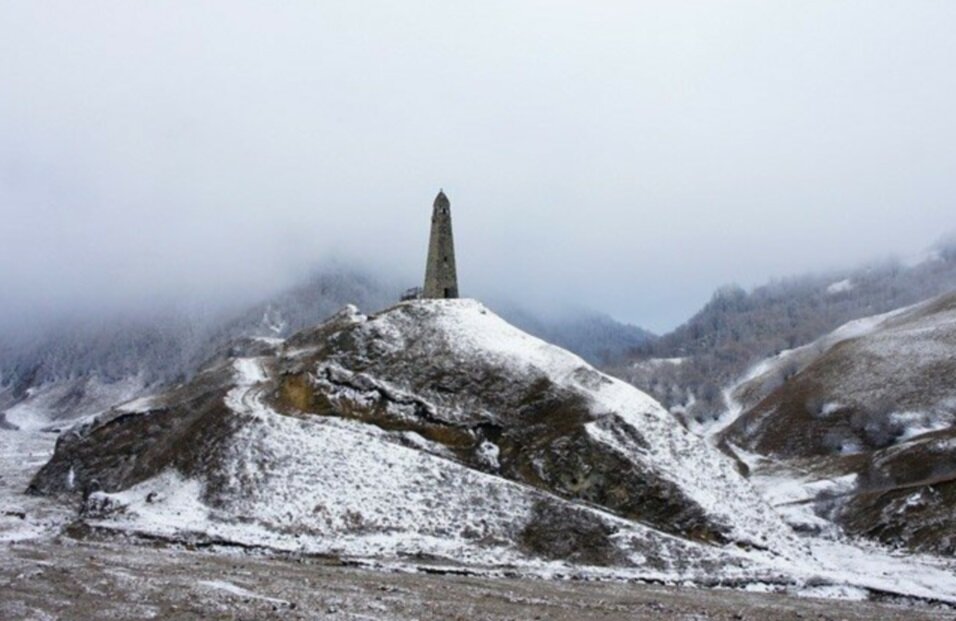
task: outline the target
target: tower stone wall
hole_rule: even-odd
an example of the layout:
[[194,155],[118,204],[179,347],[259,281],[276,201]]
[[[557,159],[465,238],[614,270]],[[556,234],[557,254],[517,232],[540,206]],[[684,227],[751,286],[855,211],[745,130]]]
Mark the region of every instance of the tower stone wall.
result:
[[434,200],[431,224],[431,229],[425,279],[422,296],[426,298],[457,298],[459,294],[455,258],[450,209],[450,201],[441,190]]

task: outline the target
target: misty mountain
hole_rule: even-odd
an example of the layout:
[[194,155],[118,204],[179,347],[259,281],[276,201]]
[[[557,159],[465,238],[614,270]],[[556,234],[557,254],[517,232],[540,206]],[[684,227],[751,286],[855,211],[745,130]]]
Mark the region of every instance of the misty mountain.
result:
[[[283,338],[322,321],[350,303],[370,313],[397,303],[401,287],[357,270],[338,268],[319,271],[297,286],[253,304],[230,308],[182,310],[185,306],[150,311],[63,320],[31,333],[11,332],[0,334],[0,412],[19,404],[19,411],[8,413],[7,420],[19,419],[21,424],[45,423],[52,419],[85,416],[145,391],[183,381],[213,357],[228,355],[229,344],[246,339]],[[528,332],[559,344],[594,362],[617,359],[626,351],[651,339],[650,333],[595,312],[579,310],[539,316],[514,304],[502,303],[503,315]]]
[[706,305],[689,320],[673,331],[636,348],[627,362],[613,366],[611,370],[654,396],[674,412],[702,420],[718,416],[727,407],[722,392],[752,366],[767,357],[806,344],[853,319],[883,313],[956,289],[956,240],[951,238],[938,244],[916,261],[889,260],[857,268],[776,280],[748,291],[735,285],[719,288]]
[[132,376],[140,376],[146,384],[178,381],[193,373],[204,361],[227,343],[242,337],[282,336],[320,321],[351,302],[366,308],[381,308],[395,298],[394,292],[378,280],[354,270],[319,271],[302,284],[271,298],[243,308],[189,309],[188,304],[149,312],[111,314],[100,317],[66,319],[29,335],[7,334],[0,342],[0,376],[3,384],[21,392],[27,387],[45,383],[94,376],[109,384]]

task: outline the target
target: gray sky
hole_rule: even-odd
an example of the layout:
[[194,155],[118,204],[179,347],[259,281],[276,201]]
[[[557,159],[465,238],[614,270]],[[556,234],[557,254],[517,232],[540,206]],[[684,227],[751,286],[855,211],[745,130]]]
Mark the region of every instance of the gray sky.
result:
[[397,273],[411,285],[422,276],[431,201],[440,185],[451,197],[463,293],[505,294],[518,301],[584,304],[658,331],[675,326],[697,309],[721,283],[757,284],[772,276],[845,265],[890,253],[913,254],[956,225],[956,1],[578,2],[222,2],[7,2],[0,10],[0,314],[149,302],[177,295],[229,296],[284,285],[316,262],[335,255]]

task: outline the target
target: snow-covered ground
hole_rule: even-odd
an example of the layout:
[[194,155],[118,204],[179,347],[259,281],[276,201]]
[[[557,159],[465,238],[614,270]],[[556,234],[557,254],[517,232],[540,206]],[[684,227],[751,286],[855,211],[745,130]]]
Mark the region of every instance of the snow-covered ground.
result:
[[850,588],[844,595],[837,589],[828,595],[821,592],[820,596],[852,596],[853,589],[893,592],[900,590],[923,598],[950,601],[956,565],[953,560],[889,550],[872,542],[844,536],[838,526],[818,515],[814,510],[814,501],[821,496],[846,494],[852,490],[857,475],[851,474],[831,478],[800,471],[792,463],[780,462],[744,451],[738,447],[733,447],[737,455],[747,464],[751,471],[750,479],[761,494],[789,524],[807,534],[802,538],[811,548],[813,558],[821,565],[821,575]]
[[[785,592],[801,596],[856,600],[873,591],[908,595],[927,600],[956,602],[956,583],[951,562],[933,558],[895,554],[867,543],[811,537],[803,539],[812,552],[800,561],[762,558],[764,562],[782,563],[772,575],[789,575],[794,581],[788,585],[777,580],[762,581],[760,576],[739,572],[737,585],[749,592]],[[49,499],[22,494],[31,473],[52,451],[53,434],[17,431],[0,432],[3,459],[0,463],[0,505],[3,515],[0,525],[0,537],[6,546],[16,542],[24,552],[30,549],[21,547],[35,541],[35,551],[27,555],[42,567],[55,568],[77,548],[54,550],[52,540],[76,514]],[[104,524],[112,528],[134,527],[134,531],[188,538],[189,530],[210,527],[210,509],[202,505],[194,483],[170,478],[150,490],[171,495],[146,502],[141,489],[124,495],[129,501],[138,498],[139,523],[123,522]],[[541,579],[583,577],[593,580],[651,580],[686,586],[691,576],[634,569],[574,567],[563,563],[531,562],[508,555],[498,556],[495,549],[480,558],[464,556],[459,559],[475,575],[500,576],[502,566],[510,573]],[[250,574],[241,579],[245,587],[195,568],[195,583],[210,593],[219,591],[247,602],[251,600],[273,603],[296,600],[283,592],[284,597],[263,594],[276,592],[272,583]],[[136,565],[143,556],[135,539],[114,544],[107,552],[113,556],[108,574],[124,577],[113,588],[126,588],[128,597],[136,599],[154,587],[146,588],[147,573]],[[210,529],[209,534],[231,535],[236,540],[298,553],[343,552],[349,548],[349,541],[312,549],[293,544],[299,537],[277,538],[267,531],[250,527],[243,535]],[[363,564],[391,571],[455,571],[452,565],[411,557],[406,561],[384,561],[367,556]],[[760,489],[776,494],[770,498],[783,501],[801,498],[800,489],[789,482],[782,492],[769,477],[756,483]],[[238,560],[228,547],[204,556],[211,559],[220,557],[233,567]],[[257,563],[272,563],[268,576],[283,572],[288,561],[261,559]],[[692,597],[704,609],[711,607],[710,597],[701,593]],[[368,540],[351,551],[376,552]],[[886,612],[921,619],[919,609],[908,612]],[[85,552],[78,553],[100,555],[107,550],[93,548]],[[49,596],[55,599],[57,586],[51,582]],[[423,545],[423,540],[405,540],[406,545]],[[188,565],[200,567],[203,556]],[[276,514],[282,511],[281,499],[277,499]],[[945,611],[936,611],[937,618],[945,618]],[[708,584],[705,576],[698,576],[699,583]],[[745,607],[746,598],[737,604],[738,609]],[[9,594],[5,599],[8,605],[14,601]],[[142,508],[155,505],[153,513]],[[8,562],[0,562],[1,574]],[[172,561],[175,569],[184,563]],[[32,588],[39,591],[36,578]],[[844,618],[852,618],[848,608]],[[25,575],[22,567],[16,575]]]
[[[580,621],[584,619],[667,619],[671,621],[807,621],[944,621],[956,618],[951,609],[900,602],[867,602],[854,599],[862,595],[844,588],[810,587],[805,593],[813,597],[789,597],[767,592],[760,584],[748,589],[702,589],[684,585],[669,586],[639,581],[547,580],[463,573],[452,567],[430,568],[428,572],[392,571],[385,567],[357,567],[309,557],[242,553],[221,549],[195,551],[176,546],[139,546],[127,541],[89,542],[71,540],[7,545],[0,557],[0,619],[161,619],[198,618],[211,620],[256,619],[375,621],[445,621],[449,619]],[[844,600],[816,599],[840,594]]]
[[[406,570],[434,566],[466,565],[470,571],[492,575],[505,570],[526,576],[645,580],[705,585],[724,584],[813,596],[859,598],[874,592],[956,603],[956,577],[949,562],[927,557],[895,555],[877,547],[842,539],[799,503],[824,487],[837,491],[850,482],[786,479],[766,468],[749,481],[740,476],[732,462],[707,442],[685,431],[661,406],[633,387],[598,373],[575,356],[516,330],[474,302],[461,301],[436,305],[429,320],[398,312],[369,318],[353,313],[347,323],[370,340],[353,339],[378,356],[432,348],[436,341],[421,329],[436,330],[441,343],[460,364],[480,358],[516,378],[546,376],[559,386],[585,398],[596,418],[585,426],[589,437],[637,466],[653,469],[701,506],[709,517],[729,526],[733,546],[708,545],[667,534],[645,524],[615,516],[600,507],[559,498],[537,488],[452,461],[422,436],[416,443],[398,442],[414,432],[394,433],[361,421],[318,416],[294,416],[276,412],[264,397],[272,379],[273,357],[236,359],[233,363],[234,383],[224,403],[243,423],[228,439],[215,491],[204,478],[187,478],[172,468],[120,492],[94,492],[87,503],[87,522],[110,530],[186,541],[209,540],[308,555],[324,554]],[[627,561],[603,567],[541,558],[519,545],[536,509],[548,505],[570,506],[609,533],[610,544],[625,555]],[[12,456],[29,452],[32,445],[49,454],[52,436],[25,431],[3,431]],[[16,506],[29,468],[13,456],[2,465],[18,472],[4,492]],[[204,589],[232,593],[259,593],[256,589],[206,579]],[[366,374],[363,384],[401,397],[403,388]],[[27,536],[42,537],[63,523],[53,518]],[[784,522],[815,527],[815,535],[797,536]],[[483,456],[497,458],[496,445],[487,441],[480,446]],[[306,360],[308,347],[286,349],[285,355]],[[150,402],[128,404],[123,411],[133,413]]]
[[57,434],[22,430],[0,430],[0,544],[18,541],[49,538],[58,533],[63,526],[75,517],[75,509],[49,498],[27,495],[25,492],[33,475],[51,457]]
[[855,286],[851,279],[843,279],[845,280],[838,281],[831,284],[826,289],[827,293],[832,295],[847,292],[853,290]]

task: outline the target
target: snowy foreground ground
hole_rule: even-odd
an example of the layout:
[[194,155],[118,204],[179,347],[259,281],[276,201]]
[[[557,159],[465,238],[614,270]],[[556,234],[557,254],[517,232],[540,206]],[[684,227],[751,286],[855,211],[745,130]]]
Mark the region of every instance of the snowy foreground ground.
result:
[[583,619],[764,620],[893,620],[952,619],[952,612],[869,603],[798,598],[779,595],[616,582],[554,581],[398,572],[344,566],[312,559],[277,558],[107,543],[81,543],[65,541],[7,545],[0,566],[0,618],[7,619],[175,619],[363,619],[478,620],[533,619],[567,621]]
[[[336,559],[246,552],[231,548],[195,549],[109,535],[97,535],[69,525],[72,512],[52,502],[21,494],[33,472],[47,459],[53,448],[53,433],[0,431],[0,619],[122,619],[143,618],[268,619],[618,619],[956,619],[953,609],[914,601],[871,602],[827,600],[739,590],[713,590],[625,581],[546,580],[505,576],[501,570],[486,572],[448,567],[353,565]],[[893,563],[889,557],[845,558],[846,563]],[[902,563],[891,570],[919,572],[921,566]]]

